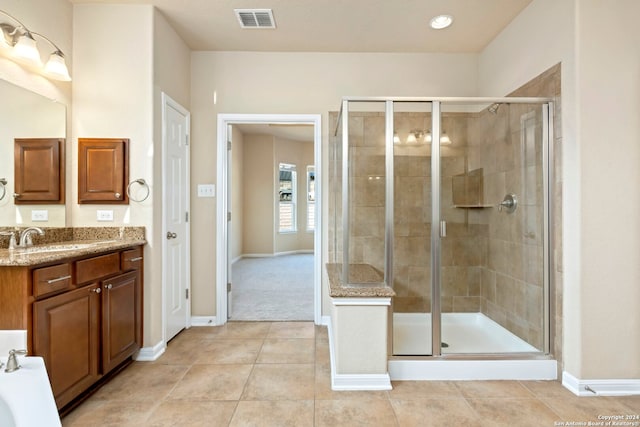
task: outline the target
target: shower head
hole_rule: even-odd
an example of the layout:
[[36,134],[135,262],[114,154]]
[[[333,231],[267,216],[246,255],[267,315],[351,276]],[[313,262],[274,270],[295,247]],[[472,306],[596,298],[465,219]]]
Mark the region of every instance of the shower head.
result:
[[499,103],[494,103],[488,107],[488,111],[493,114],[497,114],[497,112],[501,104]]

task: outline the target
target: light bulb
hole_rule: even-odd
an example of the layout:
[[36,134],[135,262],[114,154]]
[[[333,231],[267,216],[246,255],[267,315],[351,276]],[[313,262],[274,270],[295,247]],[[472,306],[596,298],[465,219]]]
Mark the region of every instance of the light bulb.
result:
[[45,64],[44,69],[45,74],[50,77],[57,80],[64,81],[72,81],[70,76],[64,59],[64,55],[60,51],[56,51],[50,55],[48,62]]
[[12,51],[12,55],[17,59],[27,64],[39,67],[41,67],[42,63],[39,52],[37,48],[36,42],[33,38],[30,33],[27,32],[20,36]]

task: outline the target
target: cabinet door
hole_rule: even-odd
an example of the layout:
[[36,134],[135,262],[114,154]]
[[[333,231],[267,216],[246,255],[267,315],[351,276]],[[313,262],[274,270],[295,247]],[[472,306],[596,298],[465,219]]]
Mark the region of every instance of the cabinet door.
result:
[[128,197],[126,193],[126,187],[128,183],[128,139],[97,139],[79,138],[78,177],[78,203],[84,204],[97,203],[128,204]]
[[141,282],[138,270],[132,272],[120,275],[104,281],[102,287],[102,324],[103,344],[102,355],[103,373],[107,373],[140,349],[142,342],[142,319]]
[[14,154],[15,204],[64,204],[64,140],[58,139],[15,139]]
[[100,378],[99,369],[100,306],[99,285],[95,284],[43,300],[34,303],[34,353],[44,358],[58,408],[61,408]]

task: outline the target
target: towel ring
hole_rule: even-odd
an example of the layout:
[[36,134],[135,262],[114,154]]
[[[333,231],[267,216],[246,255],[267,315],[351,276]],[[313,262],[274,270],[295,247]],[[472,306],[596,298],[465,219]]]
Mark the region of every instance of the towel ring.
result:
[[0,200],[1,200],[5,197],[6,193],[6,189],[7,181],[5,178],[0,178],[0,187],[1,191]]
[[[149,186],[144,179],[140,178],[133,181],[128,184],[126,191],[127,195],[129,199],[135,202],[142,202],[146,200],[149,196],[150,195],[150,191]],[[136,199],[131,196],[131,186],[135,183],[136,183],[146,188],[146,192],[145,196],[140,199]]]

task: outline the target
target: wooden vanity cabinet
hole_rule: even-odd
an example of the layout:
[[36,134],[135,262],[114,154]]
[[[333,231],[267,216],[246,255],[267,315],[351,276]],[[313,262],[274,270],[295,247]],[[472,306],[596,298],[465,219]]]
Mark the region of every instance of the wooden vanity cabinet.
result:
[[44,358],[57,405],[59,409],[100,379],[99,361],[100,337],[100,288],[97,283],[49,298],[34,303],[34,353]]
[[28,329],[29,354],[44,357],[57,407],[63,408],[137,352],[142,346],[143,253],[141,245],[93,256],[62,260],[58,264],[0,268],[0,297],[3,290],[14,297],[11,305],[2,304],[0,312],[0,329]]
[[140,275],[136,270],[112,278],[103,282],[102,303],[102,372],[109,372],[141,348],[141,328],[142,324],[141,311],[141,290]]

